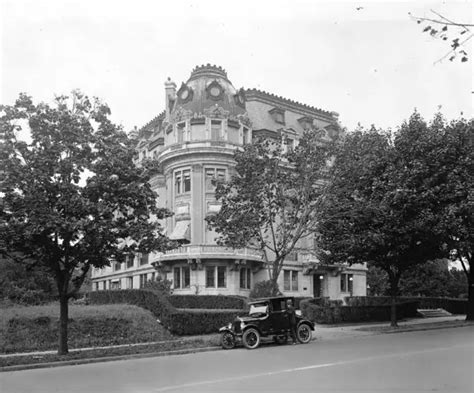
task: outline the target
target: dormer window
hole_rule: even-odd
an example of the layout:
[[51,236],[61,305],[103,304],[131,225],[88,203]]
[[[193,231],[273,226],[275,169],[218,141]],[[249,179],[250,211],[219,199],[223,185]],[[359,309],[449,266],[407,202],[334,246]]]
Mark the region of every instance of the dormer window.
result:
[[245,93],[243,89],[241,88],[234,96],[235,103],[241,107],[245,109]]
[[304,130],[308,130],[312,128],[313,124],[313,119],[309,117],[305,116],[306,117],[299,118],[298,121]]
[[272,117],[274,121],[280,124],[285,124],[285,112],[283,109],[279,108],[273,108],[273,109],[269,111],[269,112]]

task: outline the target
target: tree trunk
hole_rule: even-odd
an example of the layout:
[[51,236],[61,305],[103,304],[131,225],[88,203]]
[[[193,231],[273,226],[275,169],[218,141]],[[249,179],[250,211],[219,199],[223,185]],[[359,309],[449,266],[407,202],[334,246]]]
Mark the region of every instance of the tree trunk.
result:
[[59,332],[59,338],[58,355],[66,355],[68,352],[68,298],[67,294],[60,293],[59,298],[60,303]]
[[397,318],[397,312],[396,308],[397,304],[398,288],[399,276],[400,275],[396,274],[395,275],[391,275],[390,280],[390,288],[391,304],[390,319],[391,323],[391,327],[398,327]]
[[466,318],[467,321],[473,321],[474,319],[474,272],[472,266],[470,266],[469,269],[469,273],[467,276],[468,280],[468,302]]
[[397,296],[392,294],[391,297],[391,310],[390,314],[391,318],[391,327],[398,327],[397,318],[396,304]]

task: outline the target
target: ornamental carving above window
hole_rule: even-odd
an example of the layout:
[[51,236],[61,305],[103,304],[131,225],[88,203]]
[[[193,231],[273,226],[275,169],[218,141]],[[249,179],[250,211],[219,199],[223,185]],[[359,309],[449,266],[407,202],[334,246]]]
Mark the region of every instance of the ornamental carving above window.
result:
[[280,124],[285,124],[285,112],[283,109],[279,108],[276,107],[269,111],[269,112],[272,117],[274,121]]
[[179,99],[181,104],[187,103],[193,99],[193,93],[194,95],[193,89],[187,86],[186,84],[182,83],[182,84],[179,90],[178,91],[177,95]]
[[214,80],[206,87],[207,99],[211,99],[216,101],[224,99],[223,98],[224,90],[222,86],[216,81],[218,80]]

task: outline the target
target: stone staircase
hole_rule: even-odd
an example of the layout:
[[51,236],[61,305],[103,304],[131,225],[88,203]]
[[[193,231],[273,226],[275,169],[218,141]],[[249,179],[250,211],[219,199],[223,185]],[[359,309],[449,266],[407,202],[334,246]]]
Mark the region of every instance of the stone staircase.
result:
[[441,308],[436,308],[438,309],[417,309],[418,314],[422,317],[424,318],[428,318],[441,317],[451,316],[452,314]]

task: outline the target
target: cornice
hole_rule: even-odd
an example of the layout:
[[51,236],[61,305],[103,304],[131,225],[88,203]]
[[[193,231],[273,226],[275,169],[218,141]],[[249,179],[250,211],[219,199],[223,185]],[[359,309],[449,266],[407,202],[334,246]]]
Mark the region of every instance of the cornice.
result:
[[283,109],[287,108],[291,110],[299,113],[303,115],[309,116],[316,117],[322,120],[329,121],[334,121],[333,113],[331,111],[327,111],[305,104],[270,93],[253,88],[254,89],[246,89],[245,91],[246,101],[257,100],[279,107]]

